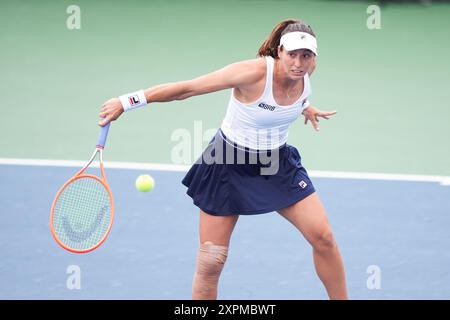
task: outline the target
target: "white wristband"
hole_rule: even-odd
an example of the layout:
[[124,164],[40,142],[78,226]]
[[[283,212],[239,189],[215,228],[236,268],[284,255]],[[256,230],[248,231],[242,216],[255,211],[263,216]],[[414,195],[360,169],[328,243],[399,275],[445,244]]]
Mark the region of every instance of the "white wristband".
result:
[[119,96],[119,98],[123,107],[125,112],[126,112],[133,109],[147,105],[147,103],[145,95],[143,90],[139,90],[139,91],[134,92]]

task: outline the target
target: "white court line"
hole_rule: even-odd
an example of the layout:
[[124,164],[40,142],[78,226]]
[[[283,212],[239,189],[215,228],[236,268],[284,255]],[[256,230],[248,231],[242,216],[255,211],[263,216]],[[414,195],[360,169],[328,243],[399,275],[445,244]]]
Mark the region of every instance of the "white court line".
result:
[[[450,176],[413,175],[403,174],[372,173],[360,172],[319,171],[312,170],[308,172],[311,177],[328,178],[351,179],[373,180],[394,181],[431,182],[437,182],[444,186],[450,186]],[[187,172],[191,165],[185,165],[162,164],[152,163],[120,162],[106,161],[105,164],[105,168],[118,169],[147,170],[182,172]],[[32,159],[24,159],[0,158],[0,165],[44,166],[67,167],[81,167],[85,165],[87,161],[69,160],[54,160]],[[98,167],[98,162],[93,162],[92,167]]]
[[[105,161],[104,164],[105,168],[124,169],[143,170],[172,171],[187,172],[190,167],[191,166],[185,165],[159,164],[153,163],[120,162]],[[4,158],[0,158],[0,165],[12,165],[35,166],[43,166],[66,167],[82,167],[86,165],[87,161],[72,160],[54,160],[32,159],[22,159]],[[98,167],[99,165],[98,161],[94,161],[91,166],[94,167]]]
[[396,174],[378,173],[354,172],[347,172],[325,171],[308,171],[309,175],[313,177],[335,178],[350,179],[377,180],[392,181],[400,181],[423,182],[437,182],[443,185],[450,185],[450,176],[443,176],[421,175]]

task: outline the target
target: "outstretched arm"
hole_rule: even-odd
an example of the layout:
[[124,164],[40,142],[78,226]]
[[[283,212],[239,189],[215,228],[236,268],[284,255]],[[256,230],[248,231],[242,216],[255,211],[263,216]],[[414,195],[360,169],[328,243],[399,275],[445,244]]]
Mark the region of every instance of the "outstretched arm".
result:
[[[182,100],[193,96],[200,95],[248,84],[257,80],[258,75],[257,68],[255,68],[256,60],[247,60],[240,62],[234,63],[211,73],[189,80],[158,85],[144,90],[144,93],[147,103],[160,102],[167,102],[177,100]],[[100,117],[103,118],[99,123],[102,127],[111,121],[115,120],[125,111],[119,99],[120,98],[112,98],[103,104],[100,111]]]

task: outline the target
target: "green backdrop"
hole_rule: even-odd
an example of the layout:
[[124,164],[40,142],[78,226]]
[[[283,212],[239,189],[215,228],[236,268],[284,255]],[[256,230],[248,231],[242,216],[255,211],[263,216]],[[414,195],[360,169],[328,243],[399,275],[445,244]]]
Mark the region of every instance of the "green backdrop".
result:
[[[310,23],[317,35],[319,46],[318,68],[312,78],[313,91],[312,104],[323,110],[337,110],[338,114],[330,121],[322,120],[320,134],[303,125],[302,118],[291,126],[288,143],[295,145],[302,155],[304,165],[311,170],[329,170],[450,175],[450,77],[449,56],[450,6],[446,4],[420,5],[414,3],[389,5],[381,7],[381,30],[368,30],[367,23],[369,1],[255,1],[247,0],[207,1],[11,1],[0,2],[0,96],[0,158],[23,158],[83,160],[89,156],[99,130],[96,124],[100,106],[107,99],[128,92],[162,83],[189,79],[215,70],[235,61],[254,58],[260,45],[278,22],[288,18],[300,18]],[[194,133],[194,121],[201,121],[203,130],[219,128],[231,93],[227,90],[182,101],[154,104],[126,114],[111,126],[106,155],[108,161],[171,163],[171,151],[176,143],[170,139],[175,130],[184,128]],[[66,26],[67,6],[77,4],[81,11],[81,30],[69,30]],[[198,154],[193,150],[192,163]]]

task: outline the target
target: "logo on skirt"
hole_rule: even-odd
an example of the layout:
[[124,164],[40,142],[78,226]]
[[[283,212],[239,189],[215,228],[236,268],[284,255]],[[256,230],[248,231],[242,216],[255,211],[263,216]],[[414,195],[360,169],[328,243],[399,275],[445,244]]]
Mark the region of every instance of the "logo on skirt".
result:
[[307,187],[307,183],[306,182],[302,180],[302,181],[299,182],[299,186],[303,189]]

